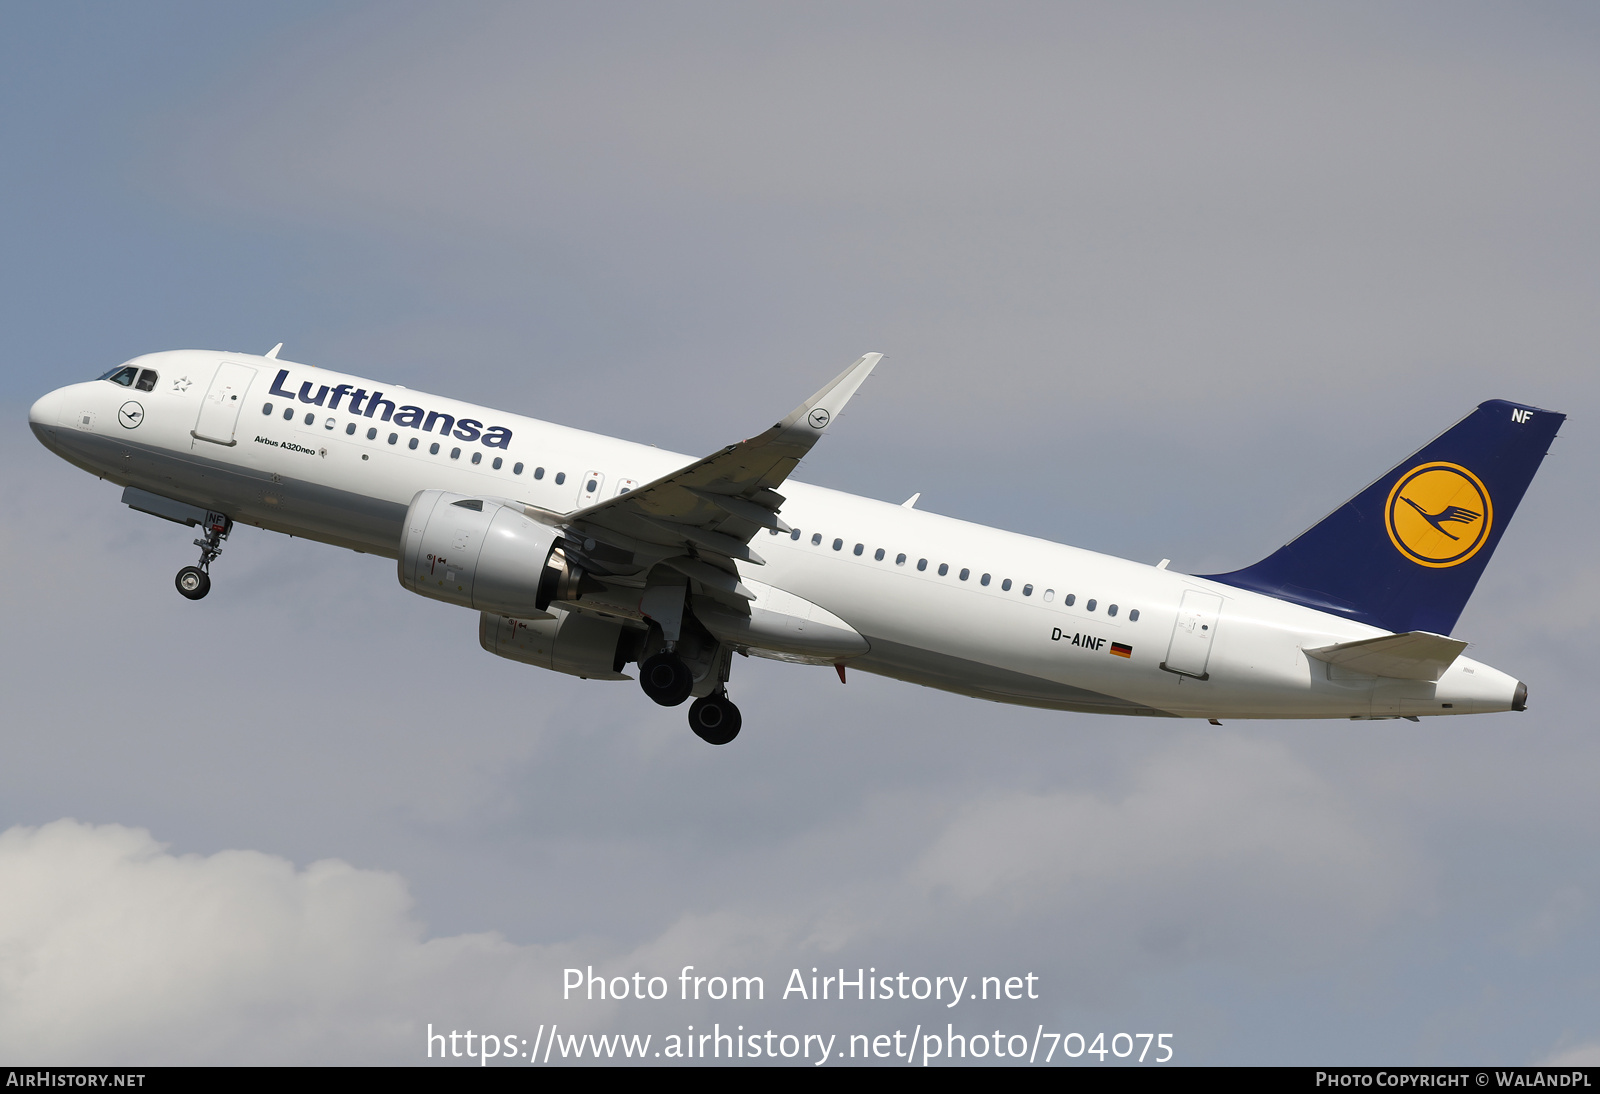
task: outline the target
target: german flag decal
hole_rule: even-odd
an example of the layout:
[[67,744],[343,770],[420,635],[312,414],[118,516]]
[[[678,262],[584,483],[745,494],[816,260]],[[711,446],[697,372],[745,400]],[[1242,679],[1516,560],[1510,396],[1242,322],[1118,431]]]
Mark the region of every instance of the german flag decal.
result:
[[1126,658],[1131,658],[1132,650],[1130,645],[1113,642],[1110,647],[1110,653],[1115,656]]

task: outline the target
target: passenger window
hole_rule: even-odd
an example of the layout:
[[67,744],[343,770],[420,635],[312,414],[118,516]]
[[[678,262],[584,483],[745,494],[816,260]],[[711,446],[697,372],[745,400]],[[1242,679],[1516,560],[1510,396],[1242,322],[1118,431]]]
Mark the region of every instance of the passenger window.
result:
[[306,426],[310,426],[314,425],[314,413],[307,413],[304,418],[304,423]]
[[874,557],[876,561],[883,561],[885,557],[885,550],[881,548],[876,550]]
[[854,555],[858,557],[862,555],[864,550],[864,545],[858,542],[855,546],[853,551]]
[[429,452],[432,455],[437,455],[440,450],[440,446],[436,441],[430,445]]
[[833,542],[832,547],[836,552],[841,550],[843,545],[843,540],[840,538],[836,538]]
[[1072,607],[1075,603],[1075,594],[1068,593],[1063,599],[1064,606]]
[[462,450],[458,447],[453,447],[450,453],[450,457],[452,460],[459,459]]
[[1003,580],[1001,585],[1002,591],[1010,591],[1013,582],[1009,578]]
[[497,470],[501,469],[503,465],[503,459],[500,457],[495,457],[492,463],[492,469]]
[[565,481],[566,477],[564,472],[559,472],[555,475],[554,482],[557,485],[563,485]]
[[1115,617],[1118,612],[1118,605],[1114,604],[1108,605],[1107,614],[1111,617]]
[[1055,591],[1052,589],[1046,589],[1042,595],[1043,602],[1052,602],[1054,599]]
[[294,415],[294,411],[292,407],[284,409],[283,418],[286,421],[291,421]]
[[811,540],[812,545],[820,545],[822,541],[822,535],[819,533],[814,533]]
[[990,584],[991,574],[986,573],[981,576],[980,583],[981,585],[986,587]]
[[1137,609],[1131,609],[1128,618],[1130,622],[1137,622],[1141,612]]
[[1096,600],[1092,599],[1086,602],[1086,609],[1089,613],[1095,611],[1097,602]]
[[1033,591],[1033,586],[1030,584],[1025,584],[1022,590],[1022,595],[1026,597],[1031,596]]
[[791,540],[796,541],[800,539],[802,534],[800,529],[795,528],[791,530],[790,536]]
[[896,557],[895,564],[898,565],[903,566],[907,560],[907,556],[903,553],[899,553]]
[[377,438],[377,430],[374,426],[368,429],[366,436],[366,439],[373,440]]
[[357,428],[357,423],[352,422],[347,425],[346,432],[347,435],[354,435]]
[[542,467],[537,467],[534,472],[533,476],[535,480],[541,480],[544,476],[546,470]]
[[521,475],[524,469],[524,463],[518,462],[513,465],[513,475]]
[[928,563],[927,559],[924,558],[919,560],[916,567],[919,572],[926,570]]
[[471,461],[475,465],[481,463],[482,456],[482,452],[474,452]]
[[139,370],[135,367],[123,367],[103,378],[121,386],[129,387],[133,384]]
[[971,571],[967,568],[962,568],[959,574],[959,580],[964,581],[968,580]]
[[408,441],[408,448],[413,451],[417,449],[419,444],[419,439],[414,437]]
[[262,412],[264,416],[269,416],[273,413],[273,403],[269,402],[264,404]]
[[937,571],[939,576],[947,576],[949,571],[949,565],[941,563],[939,566]]
[[399,436],[395,433],[390,433],[387,439],[387,443],[392,446],[396,444]]
[[324,425],[325,429],[330,431],[334,429],[336,425],[335,418],[330,417],[325,420]]

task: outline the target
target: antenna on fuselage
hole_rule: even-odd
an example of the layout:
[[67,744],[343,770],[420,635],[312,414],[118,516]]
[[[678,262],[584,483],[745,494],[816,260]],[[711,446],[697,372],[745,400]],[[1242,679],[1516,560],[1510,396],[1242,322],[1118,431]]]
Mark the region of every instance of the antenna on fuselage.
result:
[[284,343],[280,342],[263,356],[267,359],[276,359],[279,352],[283,347]]

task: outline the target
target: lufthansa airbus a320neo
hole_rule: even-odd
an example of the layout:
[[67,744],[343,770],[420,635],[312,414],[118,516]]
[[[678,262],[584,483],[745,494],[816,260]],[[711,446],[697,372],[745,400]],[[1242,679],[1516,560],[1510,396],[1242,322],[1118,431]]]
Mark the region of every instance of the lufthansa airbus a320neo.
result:
[[1071,711],[1194,718],[1412,718],[1525,709],[1526,685],[1466,656],[1452,629],[1565,417],[1510,401],[1487,401],[1303,534],[1253,566],[1227,573],[1193,576],[944,517],[788,479],[882,357],[870,352],[768,430],[699,459],[277,358],[278,347],[265,356],[203,351],[153,353],[42,397],[30,410],[31,429],[52,452],[120,487],[131,508],[199,529],[200,560],[177,573],[178,592],[197,601],[210,589],[210,569],[235,524],[247,524],[394,559],[406,590],[478,612],[480,644],[495,655],[580,677],[620,681],[633,663],[646,696],[665,707],[688,702],[692,729],[711,744],[732,741],[742,721],[726,690],[735,653],[862,670],[984,699]]

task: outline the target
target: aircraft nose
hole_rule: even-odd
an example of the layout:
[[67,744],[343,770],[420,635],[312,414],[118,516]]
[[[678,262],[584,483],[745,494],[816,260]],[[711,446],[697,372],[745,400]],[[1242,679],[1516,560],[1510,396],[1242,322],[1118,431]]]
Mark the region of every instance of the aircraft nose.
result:
[[38,399],[30,408],[29,417],[30,425],[35,428],[55,428],[58,424],[62,393],[58,388]]

